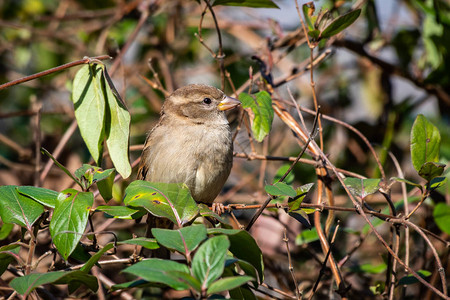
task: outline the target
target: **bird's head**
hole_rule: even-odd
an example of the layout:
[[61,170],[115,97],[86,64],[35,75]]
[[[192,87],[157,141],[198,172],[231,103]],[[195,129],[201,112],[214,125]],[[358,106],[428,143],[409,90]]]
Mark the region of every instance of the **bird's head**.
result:
[[192,84],[178,89],[171,94],[165,101],[163,109],[163,113],[171,117],[186,119],[195,123],[217,123],[222,124],[227,122],[224,112],[226,110],[232,109],[240,104],[238,100],[226,95],[220,90],[212,86],[196,84]]

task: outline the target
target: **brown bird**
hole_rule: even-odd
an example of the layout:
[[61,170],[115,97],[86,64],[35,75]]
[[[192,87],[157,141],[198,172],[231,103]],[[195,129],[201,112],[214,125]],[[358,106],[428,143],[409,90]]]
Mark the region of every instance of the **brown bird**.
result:
[[[227,96],[219,89],[207,85],[193,84],[178,89],[165,99],[158,124],[150,131],[145,142],[138,171],[137,179],[153,182],[176,183],[186,183],[194,199],[198,203],[211,204],[220,192],[231,171],[233,159],[233,145],[230,127],[224,111],[235,107],[241,103],[237,100]],[[152,227],[167,227],[167,219],[165,222],[149,215],[147,235]]]

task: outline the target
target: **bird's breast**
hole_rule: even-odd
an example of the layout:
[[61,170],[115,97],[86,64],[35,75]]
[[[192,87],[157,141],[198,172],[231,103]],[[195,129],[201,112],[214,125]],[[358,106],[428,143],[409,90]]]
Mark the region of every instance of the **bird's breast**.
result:
[[232,164],[232,144],[231,133],[228,125],[206,126],[204,123],[199,125],[171,126],[161,126],[152,132],[148,142],[148,148],[144,150],[149,170],[145,179],[149,181],[158,182],[169,182],[186,183],[196,201],[204,203],[211,203],[219,193],[229,175]]

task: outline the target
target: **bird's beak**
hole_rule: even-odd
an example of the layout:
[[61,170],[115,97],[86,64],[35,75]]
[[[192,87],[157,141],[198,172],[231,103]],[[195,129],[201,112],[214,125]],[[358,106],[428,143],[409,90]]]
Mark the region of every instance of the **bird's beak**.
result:
[[225,96],[223,100],[219,103],[218,108],[219,110],[223,111],[231,109],[241,104],[242,103],[238,100],[234,98],[227,96]]

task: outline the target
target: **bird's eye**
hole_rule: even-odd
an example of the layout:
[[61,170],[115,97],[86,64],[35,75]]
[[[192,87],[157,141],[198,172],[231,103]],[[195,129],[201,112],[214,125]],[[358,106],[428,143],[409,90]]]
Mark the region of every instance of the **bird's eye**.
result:
[[211,104],[212,100],[209,98],[207,97],[203,99],[203,103],[207,104]]

